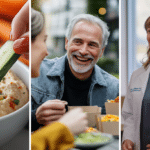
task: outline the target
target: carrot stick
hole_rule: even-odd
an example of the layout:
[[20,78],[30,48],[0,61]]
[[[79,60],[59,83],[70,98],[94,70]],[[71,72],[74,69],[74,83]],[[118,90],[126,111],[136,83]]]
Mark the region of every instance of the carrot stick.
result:
[[9,17],[13,18],[18,12],[21,8],[27,1],[28,0],[0,0],[0,14],[2,14],[8,16],[9,19]]
[[26,59],[22,56],[18,59],[26,65],[29,66],[29,60]]
[[0,37],[1,41],[5,42],[6,41],[9,39],[11,28],[11,23],[7,21],[0,19]]

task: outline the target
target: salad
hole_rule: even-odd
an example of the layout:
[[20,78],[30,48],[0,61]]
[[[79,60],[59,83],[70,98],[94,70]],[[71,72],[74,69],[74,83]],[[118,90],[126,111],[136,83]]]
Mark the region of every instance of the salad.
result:
[[104,143],[109,141],[111,139],[108,137],[103,135],[102,133],[98,132],[98,130],[94,128],[90,127],[83,133],[82,133],[75,137],[75,143],[89,144],[98,143]]
[[101,135],[101,133],[82,133],[78,135],[79,136],[75,138],[75,142],[78,143],[83,143],[87,144],[96,143],[104,143],[110,140],[110,138],[105,136]]

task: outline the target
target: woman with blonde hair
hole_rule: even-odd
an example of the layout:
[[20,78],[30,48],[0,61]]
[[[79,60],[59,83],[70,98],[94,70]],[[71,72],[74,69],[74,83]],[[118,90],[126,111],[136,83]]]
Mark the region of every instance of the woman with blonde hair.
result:
[[147,32],[147,40],[149,44],[149,47],[147,51],[147,56],[148,58],[144,64],[143,62],[143,65],[146,69],[147,67],[150,63],[150,17],[148,17],[145,23],[145,29]]
[[145,23],[145,29],[147,33],[147,39],[149,46],[147,53],[147,59],[141,68],[140,68],[133,72],[131,78],[126,96],[124,102],[122,112],[122,116],[124,120],[124,127],[123,140],[122,149],[125,150],[134,150],[132,149],[141,150],[150,150],[150,100],[150,17],[148,17]]

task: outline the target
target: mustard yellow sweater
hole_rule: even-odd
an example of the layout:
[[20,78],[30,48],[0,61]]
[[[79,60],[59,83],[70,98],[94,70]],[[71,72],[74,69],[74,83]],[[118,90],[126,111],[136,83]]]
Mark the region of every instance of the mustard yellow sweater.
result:
[[67,150],[73,147],[74,145],[74,138],[72,134],[66,126],[58,122],[54,122],[56,123],[53,123],[40,129],[39,130],[34,132],[31,136],[31,150],[48,150],[46,149],[53,150]]

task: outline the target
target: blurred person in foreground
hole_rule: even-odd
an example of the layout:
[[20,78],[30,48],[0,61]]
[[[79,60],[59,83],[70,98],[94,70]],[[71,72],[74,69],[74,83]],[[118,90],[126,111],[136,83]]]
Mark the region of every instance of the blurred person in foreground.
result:
[[124,125],[123,140],[122,149],[125,150],[134,150],[132,149],[141,150],[150,150],[150,100],[150,18],[149,16],[145,23],[145,29],[147,33],[147,39],[149,46],[147,53],[148,58],[146,62],[145,63],[144,62],[142,67],[133,72],[131,78],[126,96],[124,102],[122,112],[122,116],[124,120]]
[[[74,145],[74,135],[77,135],[82,132],[86,130],[87,126],[86,114],[81,111],[83,110],[78,108],[68,112],[56,122],[54,122],[32,133],[31,140],[31,149],[34,150],[43,150],[47,149],[54,150],[66,150],[73,147]],[[34,78],[39,76],[39,73],[40,65],[45,56],[49,55],[48,54],[46,46],[46,41],[47,37],[45,29],[44,20],[44,19],[41,13],[32,9],[31,12],[31,41],[32,39],[31,46],[31,67],[32,65],[31,72],[31,76]],[[55,108],[55,102],[57,102],[57,109],[58,109],[65,106],[64,102],[57,100],[53,100],[55,101],[50,101],[44,106],[45,112],[47,109],[48,104]],[[51,109],[51,113],[55,113],[52,111]]]
[[[68,103],[69,106],[82,106],[97,105],[102,108],[102,113],[105,113],[105,102],[109,99],[114,99],[118,96],[119,90],[119,84],[118,79],[104,71],[99,66],[95,65],[99,58],[101,58],[103,54],[108,41],[109,33],[108,28],[105,22],[98,18],[92,15],[88,14],[81,14],[74,17],[67,27],[65,43],[65,49],[67,50],[67,54],[60,58],[48,59],[44,59],[41,66],[39,78],[32,79],[32,122],[33,126],[32,130],[35,130],[41,126],[49,124],[54,121],[58,120],[66,112],[64,104],[58,105],[57,101],[64,100]],[[54,103],[55,107],[51,105],[52,101]],[[36,73],[39,74],[39,72]]]

